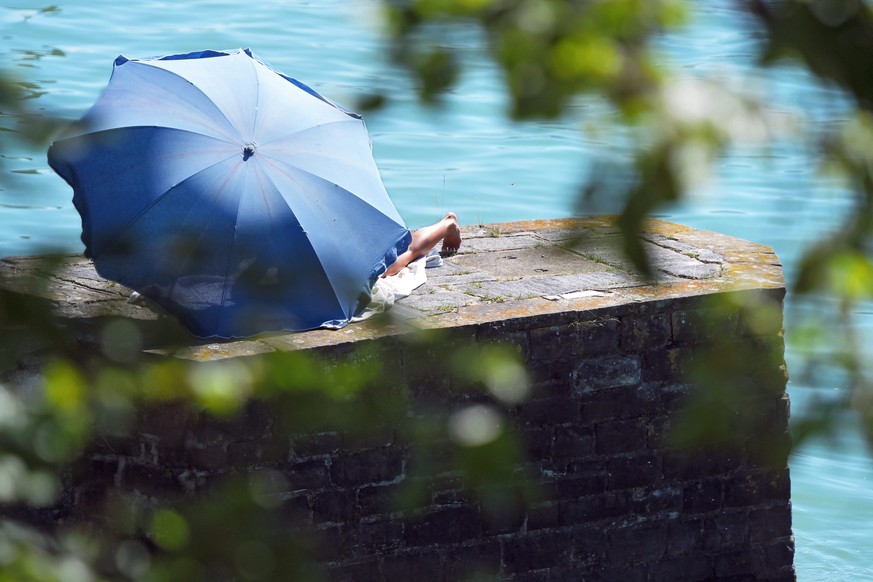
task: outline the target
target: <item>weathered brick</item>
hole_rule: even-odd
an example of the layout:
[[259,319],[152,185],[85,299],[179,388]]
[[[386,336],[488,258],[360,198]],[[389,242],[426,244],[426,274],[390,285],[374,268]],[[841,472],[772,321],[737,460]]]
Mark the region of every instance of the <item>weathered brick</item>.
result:
[[797,582],[797,575],[793,564],[776,569],[771,569],[765,572],[768,582]]
[[765,557],[768,568],[772,570],[780,570],[784,568],[792,566],[795,552],[795,548],[794,535],[778,540],[765,546]]
[[488,538],[503,534],[510,534],[518,532],[523,528],[527,512],[523,504],[517,500],[509,499],[505,495],[501,496],[499,491],[494,493],[484,489],[480,494],[481,509],[479,513],[479,519],[482,537]]
[[366,428],[348,432],[343,436],[343,451],[347,453],[387,447],[395,443],[395,432],[393,427],[389,426],[374,426],[366,426]]
[[[106,497],[112,493],[116,476],[122,475],[119,465],[119,458],[105,458],[103,459],[84,459],[71,469],[67,477],[76,484],[74,492],[71,496],[76,500],[76,507],[84,511],[91,511],[96,512],[104,506]],[[129,482],[129,486],[134,484]]]
[[783,469],[787,466],[788,456],[791,450],[792,442],[790,434],[786,430],[779,434],[756,435],[747,447],[748,464],[753,467],[776,471]]
[[392,484],[361,487],[358,491],[358,505],[361,515],[371,515],[376,514],[389,513],[398,509],[398,496],[402,493],[403,489],[401,485]]
[[172,402],[165,402],[158,404],[149,404],[139,409],[139,421],[138,432],[154,435],[167,447],[178,447],[182,445],[189,431],[196,422],[197,416],[192,410],[192,405],[186,401],[180,400]]
[[313,557],[317,562],[334,562],[344,560],[351,554],[350,537],[344,525],[337,524],[321,528],[312,533],[315,543],[315,549]]
[[712,563],[708,558],[699,557],[667,558],[652,565],[651,570],[651,580],[657,580],[672,581],[695,582],[712,579],[714,572],[714,568]]
[[588,458],[590,459],[572,460],[568,460],[565,466],[565,471],[567,475],[588,475],[593,473],[602,472],[605,477],[606,465],[606,459],[602,458]]
[[575,367],[575,360],[559,360],[549,362],[533,361],[527,366],[530,377],[530,393],[529,400],[553,398],[572,398],[574,394],[572,378]]
[[725,503],[725,507],[752,506],[759,505],[767,500],[767,494],[763,474],[759,472],[755,472],[744,475],[741,475],[725,483],[724,493]]
[[671,415],[683,410],[687,406],[690,395],[696,390],[693,385],[681,383],[671,383],[659,387],[657,392],[659,399],[658,411]]
[[435,544],[456,543],[480,537],[481,524],[476,508],[471,506],[459,506],[457,507],[446,507],[425,511],[409,518],[406,527],[406,541],[411,546],[419,546]]
[[722,476],[742,466],[742,458],[739,450],[719,449],[713,448],[709,449],[701,447],[693,451],[684,451],[670,450],[665,453],[663,459],[663,469],[665,478],[678,481],[697,480],[710,477]]
[[310,523],[310,512],[309,497],[303,493],[282,499],[279,509],[284,520],[285,519],[290,523]]
[[675,446],[674,437],[674,424],[675,420],[671,415],[661,414],[647,419],[648,434],[647,447],[651,450],[658,451],[662,454],[665,449]]
[[731,551],[720,555],[716,557],[715,568],[715,573],[717,577],[722,577],[746,575],[752,575],[758,572],[762,572],[765,564],[764,552],[762,548],[758,547],[752,547]]
[[578,405],[576,400],[564,397],[554,397],[542,399],[532,399],[517,406],[516,413],[519,423],[524,426],[531,425],[539,427],[546,425],[553,425],[579,422],[580,418]]
[[533,531],[542,529],[554,528],[560,526],[559,508],[558,504],[552,501],[544,503],[540,503],[529,506],[527,512],[527,527],[528,531]]
[[496,539],[482,543],[475,543],[471,545],[455,546],[446,554],[445,563],[445,575],[447,581],[480,580],[492,580],[497,578],[501,565],[501,545]]
[[330,490],[313,495],[311,504],[313,515],[314,522],[345,522],[355,517],[356,498],[354,490]]
[[457,489],[451,490],[433,491],[431,500],[434,505],[453,505],[474,503],[476,501],[476,497],[474,493],[466,489],[462,489]]
[[694,483],[686,486],[683,493],[683,507],[684,511],[691,514],[708,512],[720,508],[723,502],[723,490],[724,484],[722,480],[716,479]]
[[325,573],[329,582],[379,582],[382,580],[379,561],[374,559],[357,562],[344,564],[328,568]]
[[[422,415],[427,416],[430,411],[450,409],[455,403],[455,399],[452,393],[450,380],[446,374],[437,372],[416,371],[405,371],[409,392],[409,400],[408,405],[411,413],[417,416]],[[434,361],[430,366],[439,366],[440,362]]]
[[786,505],[780,505],[765,509],[751,511],[749,515],[750,521],[750,538],[752,542],[761,543],[766,543],[776,539],[790,536],[792,523],[791,508],[790,504]]
[[555,438],[554,429],[550,427],[534,427],[523,429],[520,434],[520,438],[528,457],[533,459],[552,458]]
[[556,478],[550,489],[552,499],[564,499],[587,496],[605,492],[607,478],[605,469],[604,471],[594,471],[587,473],[574,473]]
[[197,446],[189,446],[187,456],[190,464],[197,469],[208,470],[214,470],[227,468],[228,464],[227,443],[222,440],[219,440]]
[[642,380],[646,383],[674,383],[687,381],[689,366],[693,360],[695,352],[690,348],[650,349],[641,353]]
[[630,496],[623,492],[609,492],[603,494],[562,502],[560,512],[563,524],[574,525],[587,522],[592,522],[611,517],[624,515],[630,512]]
[[337,432],[324,432],[297,436],[293,438],[291,445],[292,454],[297,457],[307,457],[319,455],[328,455],[337,453],[340,449],[342,445],[342,436]]
[[663,512],[680,512],[683,498],[681,489],[677,486],[668,486],[666,487],[652,489],[648,488],[641,490],[634,491],[633,496],[633,512],[637,514],[644,515],[656,514]]
[[411,580],[426,582],[443,582],[444,578],[443,564],[440,554],[434,550],[426,549],[416,549],[401,553],[389,555],[384,558],[382,565],[383,580],[390,580],[394,581]]
[[572,527],[573,560],[576,565],[590,565],[599,564],[604,562],[607,550],[607,545],[603,528],[586,524],[578,525]]
[[612,458],[607,463],[607,488],[611,490],[645,486],[656,486],[663,482],[660,466],[659,457],[649,454],[637,454],[632,456]]
[[121,478],[120,484],[129,489],[135,489],[147,495],[153,495],[159,498],[184,492],[182,482],[172,468],[161,466],[153,466],[137,463],[126,463],[120,472]]
[[633,317],[631,316],[623,318],[621,324],[621,348],[625,351],[634,351],[661,347],[670,343],[672,334],[671,327],[671,317],[664,312]]
[[702,546],[702,542],[704,530],[704,521],[701,519],[689,519],[684,518],[671,521],[667,530],[667,553],[671,556],[688,556],[694,554]]
[[654,414],[660,411],[660,405],[658,395],[655,389],[648,385],[637,386],[619,387],[606,390],[587,392],[583,393],[581,400],[581,416],[583,423],[588,424],[618,418],[634,418]]
[[620,325],[618,320],[613,318],[608,318],[599,320],[574,322],[564,325],[530,330],[531,356],[533,360],[549,361],[563,359],[570,359],[580,355],[601,353],[617,349],[619,344],[619,333]]
[[556,458],[567,457],[573,457],[582,458],[594,455],[596,452],[594,431],[591,427],[571,426],[558,426],[555,428],[554,455]]
[[356,549],[363,554],[379,553],[383,555],[388,552],[401,546],[403,538],[404,526],[401,521],[387,518],[378,518],[374,519],[362,519],[351,527],[352,535]]
[[237,441],[228,443],[227,448],[227,457],[229,465],[236,467],[247,467],[257,463],[260,458],[260,448],[259,443],[249,440],[244,441]]
[[275,418],[275,411],[268,400],[258,399],[250,399],[243,405],[242,413],[239,418],[239,423],[238,427],[242,434],[250,438],[264,438],[270,431],[274,424]]
[[[428,479],[437,478],[447,474],[455,474],[457,468],[455,464],[457,449],[457,444],[446,438],[432,438],[425,442],[420,439],[407,447],[404,457],[406,462],[406,476],[417,476]],[[441,423],[448,422],[447,418],[433,419]]]
[[718,550],[727,548],[744,546],[748,538],[749,528],[749,517],[744,511],[723,513],[707,521],[705,525],[706,535],[704,541],[704,548],[708,550]]
[[601,454],[612,454],[623,453],[640,450],[646,448],[647,434],[647,427],[642,419],[628,419],[601,423],[596,426],[596,451]]
[[575,390],[581,392],[589,390],[629,386],[638,384],[641,379],[641,366],[639,357],[632,355],[627,356],[605,356],[580,360],[573,371],[573,383]]
[[681,310],[673,312],[671,317],[672,323],[673,340],[680,344],[704,344],[709,343],[720,337],[732,336],[737,332],[738,314],[734,311],[729,311],[705,308],[692,311]]
[[663,534],[665,530],[661,524],[637,525],[619,528],[608,533],[608,549],[607,554],[610,561],[615,564],[654,561],[659,559],[666,553],[666,538]]
[[487,344],[502,346],[514,353],[522,361],[529,361],[531,354],[531,344],[529,334],[527,330],[523,330],[512,332],[484,330],[480,329],[477,338],[480,344]]
[[553,572],[558,566],[553,567],[549,567],[538,570],[517,573],[511,577],[512,582],[550,582],[554,579]]
[[760,476],[764,482],[770,500],[781,501],[788,502],[791,497],[791,483],[789,470],[786,466],[782,471],[778,469],[766,472]]
[[515,537],[502,538],[503,550],[503,567],[506,574],[515,574],[557,566],[569,564],[572,548],[570,536],[563,532],[544,532]]
[[579,346],[580,354],[596,354],[609,352],[617,349],[619,342],[620,321],[616,318],[602,318],[590,321],[582,321],[570,325],[575,329],[576,335],[575,340]]
[[586,582],[645,582],[648,578],[648,566],[640,564],[635,565],[629,564],[619,565],[608,563],[606,565],[592,566],[585,570],[575,579],[580,579]]
[[403,470],[402,455],[400,451],[393,448],[387,447],[340,457],[333,459],[330,470],[332,481],[341,486],[352,486],[391,481],[399,477]]
[[329,474],[327,464],[325,458],[315,458],[291,464],[285,471],[292,489],[319,489],[326,487],[330,484]]

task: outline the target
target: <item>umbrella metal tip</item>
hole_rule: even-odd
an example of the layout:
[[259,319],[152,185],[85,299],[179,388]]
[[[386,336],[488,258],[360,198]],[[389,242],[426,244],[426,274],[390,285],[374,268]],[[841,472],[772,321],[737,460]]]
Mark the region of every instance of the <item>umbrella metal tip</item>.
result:
[[254,146],[250,144],[251,145],[246,145],[243,150],[243,161],[247,161],[255,152],[255,150]]

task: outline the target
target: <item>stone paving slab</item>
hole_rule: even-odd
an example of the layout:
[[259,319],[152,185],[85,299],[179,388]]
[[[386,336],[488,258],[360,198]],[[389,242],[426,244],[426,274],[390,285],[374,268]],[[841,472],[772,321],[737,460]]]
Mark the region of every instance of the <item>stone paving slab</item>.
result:
[[[607,270],[614,271],[621,271],[621,269],[593,260],[570,250],[539,241],[540,246],[528,248],[508,249],[493,251],[482,251],[474,254],[460,255],[449,261],[469,272],[486,274],[497,279],[528,278],[550,275],[572,274],[583,272],[591,272]],[[475,243],[476,238],[470,242]]]
[[[444,266],[427,270],[428,282],[399,303],[388,313],[337,331],[321,330],[299,333],[272,334],[241,341],[223,342],[200,341],[192,337],[180,348],[174,347],[174,355],[201,361],[258,354],[276,350],[294,350],[348,343],[404,333],[413,328],[449,328],[574,311],[599,309],[622,304],[747,289],[785,289],[780,261],[770,248],[720,234],[653,219],[642,237],[656,276],[653,281],[639,277],[622,253],[620,235],[609,217],[594,218],[542,220],[462,227],[464,242],[458,255],[444,258]],[[90,261],[79,255],[66,255],[51,261],[44,257],[13,257],[0,260],[0,288],[44,299],[57,316],[86,326],[90,318],[119,317],[144,323],[168,319],[147,308],[128,303],[129,289],[98,277]],[[168,353],[162,345],[149,345],[148,350],[157,353]]]

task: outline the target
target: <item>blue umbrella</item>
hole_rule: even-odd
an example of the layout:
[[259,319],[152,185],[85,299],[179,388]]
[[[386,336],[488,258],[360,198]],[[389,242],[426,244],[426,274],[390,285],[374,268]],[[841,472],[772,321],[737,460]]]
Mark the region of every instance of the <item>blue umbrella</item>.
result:
[[227,52],[209,51],[147,59],[116,58],[109,85],[83,119],[49,147],[49,164],[73,189],[73,202],[81,216],[85,251],[100,275],[134,289],[180,319],[197,337],[244,337],[267,331],[314,329],[324,325],[341,326],[366,306],[374,280],[410,242],[409,232],[387,194],[374,161],[366,128],[361,117],[337,106],[307,86],[268,67],[247,49]]

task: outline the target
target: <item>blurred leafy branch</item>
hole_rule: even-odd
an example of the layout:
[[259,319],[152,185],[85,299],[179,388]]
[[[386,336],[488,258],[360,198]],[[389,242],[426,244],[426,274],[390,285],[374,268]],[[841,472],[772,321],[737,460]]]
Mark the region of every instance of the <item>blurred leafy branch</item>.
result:
[[[403,383],[377,359],[360,354],[346,362],[330,362],[289,354],[208,366],[169,360],[113,360],[111,350],[85,354],[75,337],[50,317],[44,305],[24,302],[18,294],[0,295],[0,329],[11,330],[2,341],[0,383],[30,377],[28,366],[39,367],[38,381],[15,390],[0,387],[0,502],[9,516],[27,518],[0,522],[0,580],[89,580],[105,578],[168,580],[192,580],[230,574],[251,579],[282,571],[295,580],[312,578],[305,557],[312,547],[276,526],[276,495],[283,477],[267,469],[237,476],[217,485],[209,504],[156,505],[130,491],[99,499],[94,511],[104,523],[76,523],[51,531],[64,501],[57,499],[83,452],[135,431],[141,407],[181,406],[231,422],[246,413],[244,401],[258,398],[272,406],[289,425],[317,430],[327,425],[355,433],[381,420],[427,444],[455,439],[452,458],[478,487],[503,487],[504,497],[514,496],[515,485],[503,471],[520,454],[510,434],[484,430],[495,423],[491,407],[470,407],[463,419],[436,408],[430,420],[406,421]],[[764,113],[766,106],[720,85],[673,78],[658,63],[652,45],[656,37],[685,23],[687,6],[678,0],[383,0],[394,59],[417,77],[423,101],[435,103],[459,81],[465,58],[441,40],[454,27],[476,26],[484,32],[490,56],[502,72],[514,119],[554,118],[565,115],[579,96],[602,97],[640,147],[627,168],[603,168],[583,190],[582,201],[605,195],[626,201],[619,221],[627,254],[645,274],[649,270],[638,235],[650,213],[687,193],[700,164],[711,164],[731,145],[746,138],[767,138],[778,129]],[[736,4],[756,20],[765,39],[760,56],[762,67],[789,57],[841,90],[854,106],[853,122],[824,134],[819,143],[822,163],[844,175],[857,193],[855,210],[836,234],[818,242],[803,263],[794,291],[800,294],[824,294],[840,302],[843,324],[824,323],[853,389],[835,408],[854,407],[873,435],[873,393],[850,316],[857,301],[869,300],[873,285],[870,251],[873,137],[871,110],[873,51],[870,10],[860,0],[748,1]],[[500,351],[483,354],[461,350],[456,357],[456,376],[491,394],[517,392],[518,362]],[[758,347],[741,344],[713,350],[718,366],[698,366],[704,381],[714,387],[699,404],[706,411],[737,407],[726,389]],[[19,124],[0,138],[44,142],[55,122],[29,109],[26,88],[7,77],[0,81],[0,108]],[[753,321],[773,321],[772,307],[742,306]],[[830,409],[801,426],[819,430],[839,416]],[[439,337],[410,348],[443,354]],[[227,534],[227,544],[211,543],[232,522],[238,535]],[[22,349],[40,354],[36,361],[22,363],[17,354]],[[396,399],[383,398],[386,385],[395,388]],[[767,346],[778,361],[780,347]],[[815,342],[820,327],[807,332]]]
[[[403,508],[420,506],[425,472],[456,472],[473,495],[484,492],[483,513],[505,513],[531,492],[517,471],[522,453],[499,404],[512,404],[527,391],[526,376],[515,355],[497,347],[459,349],[458,363],[440,378],[453,377],[453,389],[476,395],[477,405],[450,410],[442,401],[428,406],[426,414],[411,417],[411,388],[381,356],[364,348],[337,357],[284,353],[207,364],[147,355],[141,351],[149,333],[162,335],[166,347],[179,330],[162,327],[146,332],[128,321],[99,320],[82,335],[53,316],[51,303],[40,298],[46,281],[21,279],[19,293],[0,289],[0,523],[0,582],[38,581],[264,579],[321,580],[324,573],[313,567],[313,554],[329,544],[298,509],[288,507],[289,476],[276,468],[287,460],[291,440],[324,430],[348,447],[382,436],[395,448],[420,445],[422,467],[404,468],[404,483],[394,503]],[[193,470],[190,487],[204,493],[198,496],[180,494],[178,481],[168,488],[159,465],[153,466],[154,492],[120,484],[122,465],[114,476],[100,475],[99,457],[117,457],[135,440],[173,441],[190,417],[218,432],[233,426],[262,449],[255,459],[205,478]],[[43,147],[63,122],[37,109],[35,87],[4,72],[0,77],[0,113],[5,121],[0,143]],[[436,335],[409,338],[405,351],[423,369],[440,369],[453,359]],[[56,272],[63,259],[47,256],[47,272]],[[179,421],[175,426],[162,425],[162,417]],[[53,5],[39,12],[59,13]]]
[[[452,90],[463,72],[466,56],[442,41],[454,29],[477,28],[487,40],[487,53],[500,72],[511,105],[508,114],[515,119],[546,119],[571,115],[577,98],[602,98],[611,106],[615,121],[639,145],[627,168],[600,163],[580,192],[579,210],[599,197],[625,201],[617,223],[623,233],[624,250],[643,275],[650,272],[639,236],[650,213],[687,196],[697,176],[706,175],[719,156],[735,145],[750,142],[763,144],[785,132],[779,121],[768,115],[767,96],[749,96],[726,80],[682,78],[659,64],[653,44],[659,36],[682,27],[688,16],[688,3],[678,0],[383,0],[394,60],[416,77],[423,102],[437,104],[444,93]],[[840,228],[816,241],[802,259],[792,290],[797,300],[823,301],[838,305],[834,319],[798,323],[805,370],[794,370],[794,374],[813,373],[824,358],[843,367],[848,388],[842,399],[817,405],[821,413],[795,423],[798,442],[811,432],[830,431],[841,411],[854,410],[860,419],[869,443],[873,446],[873,392],[866,352],[853,317],[860,303],[873,299],[873,70],[873,17],[870,6],[860,0],[735,0],[736,10],[746,16],[747,33],[760,37],[758,63],[761,68],[794,63],[846,98],[849,122],[831,127],[806,127],[791,138],[811,141],[823,172],[839,175],[854,193],[854,207]]]
[[[426,486],[434,474],[456,474],[471,495],[480,495],[484,515],[506,515],[536,493],[518,471],[523,456],[504,411],[524,398],[528,389],[526,375],[514,352],[496,345],[465,345],[455,353],[444,350],[448,339],[435,334],[401,337],[394,345],[423,377],[415,381],[403,378],[381,348],[365,347],[326,353],[284,352],[204,363],[120,352],[115,334],[105,334],[112,322],[98,324],[97,341],[60,327],[49,317],[41,322],[34,313],[49,314],[45,304],[5,290],[0,295],[0,327],[14,335],[25,355],[4,352],[0,368],[0,580],[153,580],[264,579],[319,580],[324,576],[312,563],[330,543],[294,501],[295,476],[284,469],[300,443],[324,437],[345,451],[419,448],[418,467],[404,467],[404,479],[393,502],[397,508],[412,511],[429,503]],[[224,460],[219,470],[186,471],[189,492],[180,490],[179,478],[165,475],[162,466],[189,446],[178,439],[195,440],[195,447],[224,451],[223,442],[244,443],[258,450],[250,456]],[[135,485],[119,481],[125,466],[117,464],[120,456],[129,457],[130,471],[150,471],[150,476]],[[126,342],[145,334],[135,326],[126,329]],[[154,442],[152,451],[129,448],[136,443]],[[468,406],[449,405],[458,398],[471,402]],[[186,465],[200,466],[192,457]]]

